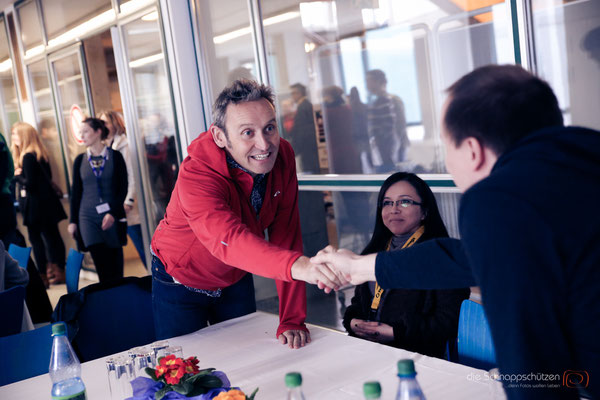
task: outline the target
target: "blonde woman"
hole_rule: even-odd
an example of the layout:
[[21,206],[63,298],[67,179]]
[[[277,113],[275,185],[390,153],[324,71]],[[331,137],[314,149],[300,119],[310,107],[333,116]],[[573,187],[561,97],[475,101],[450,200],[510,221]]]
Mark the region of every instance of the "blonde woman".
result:
[[123,205],[126,212],[127,220],[127,233],[133,242],[140,257],[144,265],[146,264],[145,255],[141,230],[140,219],[137,202],[137,198],[129,149],[124,122],[121,114],[115,111],[103,111],[98,114],[98,118],[104,121],[109,132],[105,142],[108,147],[120,152],[124,159],[127,167],[127,175],[128,179],[127,194]]
[[11,135],[12,143],[11,148],[15,165],[15,178],[20,185],[19,192],[21,199],[23,221],[28,230],[29,239],[33,248],[34,255],[40,275],[45,285],[52,284],[64,283],[65,253],[65,246],[58,229],[58,222],[67,218],[59,198],[52,186],[51,174],[48,151],[40,140],[38,133],[34,127],[27,123],[17,122],[12,126]]

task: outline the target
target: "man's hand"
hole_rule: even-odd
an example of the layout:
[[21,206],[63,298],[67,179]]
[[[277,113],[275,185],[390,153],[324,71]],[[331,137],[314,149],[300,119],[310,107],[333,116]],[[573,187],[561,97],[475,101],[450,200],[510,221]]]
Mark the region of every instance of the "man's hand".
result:
[[368,321],[360,319],[351,319],[351,330],[359,337],[372,341],[383,343],[388,343],[393,341],[394,337],[393,327],[384,323],[373,321]]
[[296,260],[292,266],[291,271],[292,278],[295,280],[301,280],[311,284],[317,285],[320,289],[324,289],[325,293],[329,293],[333,290],[336,290],[347,282],[341,280],[327,265],[312,263],[306,256],[302,256]]
[[74,223],[70,223],[67,229],[71,236],[75,239],[75,235],[77,231],[77,225]]
[[114,223],[115,221],[114,217],[110,214],[107,213],[103,218],[101,228],[104,231],[108,230]]
[[326,264],[330,270],[334,271],[340,281],[347,282],[357,285],[369,281],[375,281],[375,264],[376,254],[372,254],[364,256],[357,255],[350,250],[342,249],[336,249],[332,246],[328,246],[317,253],[318,254],[310,259],[311,263]]
[[303,347],[311,341],[310,337],[310,333],[303,330],[288,330],[280,334],[278,338],[283,345],[288,344],[289,348],[297,349]]

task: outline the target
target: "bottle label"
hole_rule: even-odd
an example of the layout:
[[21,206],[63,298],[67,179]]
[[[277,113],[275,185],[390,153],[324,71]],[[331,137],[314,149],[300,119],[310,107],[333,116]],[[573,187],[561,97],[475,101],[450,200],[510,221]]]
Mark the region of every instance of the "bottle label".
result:
[[52,396],[52,400],[85,400],[87,399],[85,390],[76,394],[64,396]]

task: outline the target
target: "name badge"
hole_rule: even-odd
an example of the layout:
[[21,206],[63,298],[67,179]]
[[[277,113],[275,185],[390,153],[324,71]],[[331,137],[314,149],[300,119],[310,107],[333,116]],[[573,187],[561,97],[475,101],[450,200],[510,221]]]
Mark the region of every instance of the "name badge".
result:
[[21,189],[20,191],[20,195],[23,199],[24,198],[27,196],[27,191],[25,189]]
[[100,214],[105,213],[110,211],[110,207],[108,203],[103,203],[96,206],[97,213]]

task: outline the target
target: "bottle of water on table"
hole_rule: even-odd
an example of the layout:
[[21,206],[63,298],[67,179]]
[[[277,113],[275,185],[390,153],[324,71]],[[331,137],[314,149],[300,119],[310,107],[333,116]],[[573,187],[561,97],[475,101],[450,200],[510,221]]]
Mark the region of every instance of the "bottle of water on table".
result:
[[296,372],[286,373],[285,379],[285,383],[287,388],[287,395],[286,400],[305,400],[305,397],[302,391],[301,387],[302,381],[302,377],[300,373]]
[[52,400],[86,400],[86,395],[85,387],[81,379],[81,365],[71,346],[66,334],[66,325],[62,322],[52,324],[52,330],[53,342],[49,370],[49,374],[53,383],[51,394]]
[[416,379],[416,373],[413,360],[409,359],[399,360],[397,366],[398,370],[399,384],[396,397],[396,400],[426,400]]

